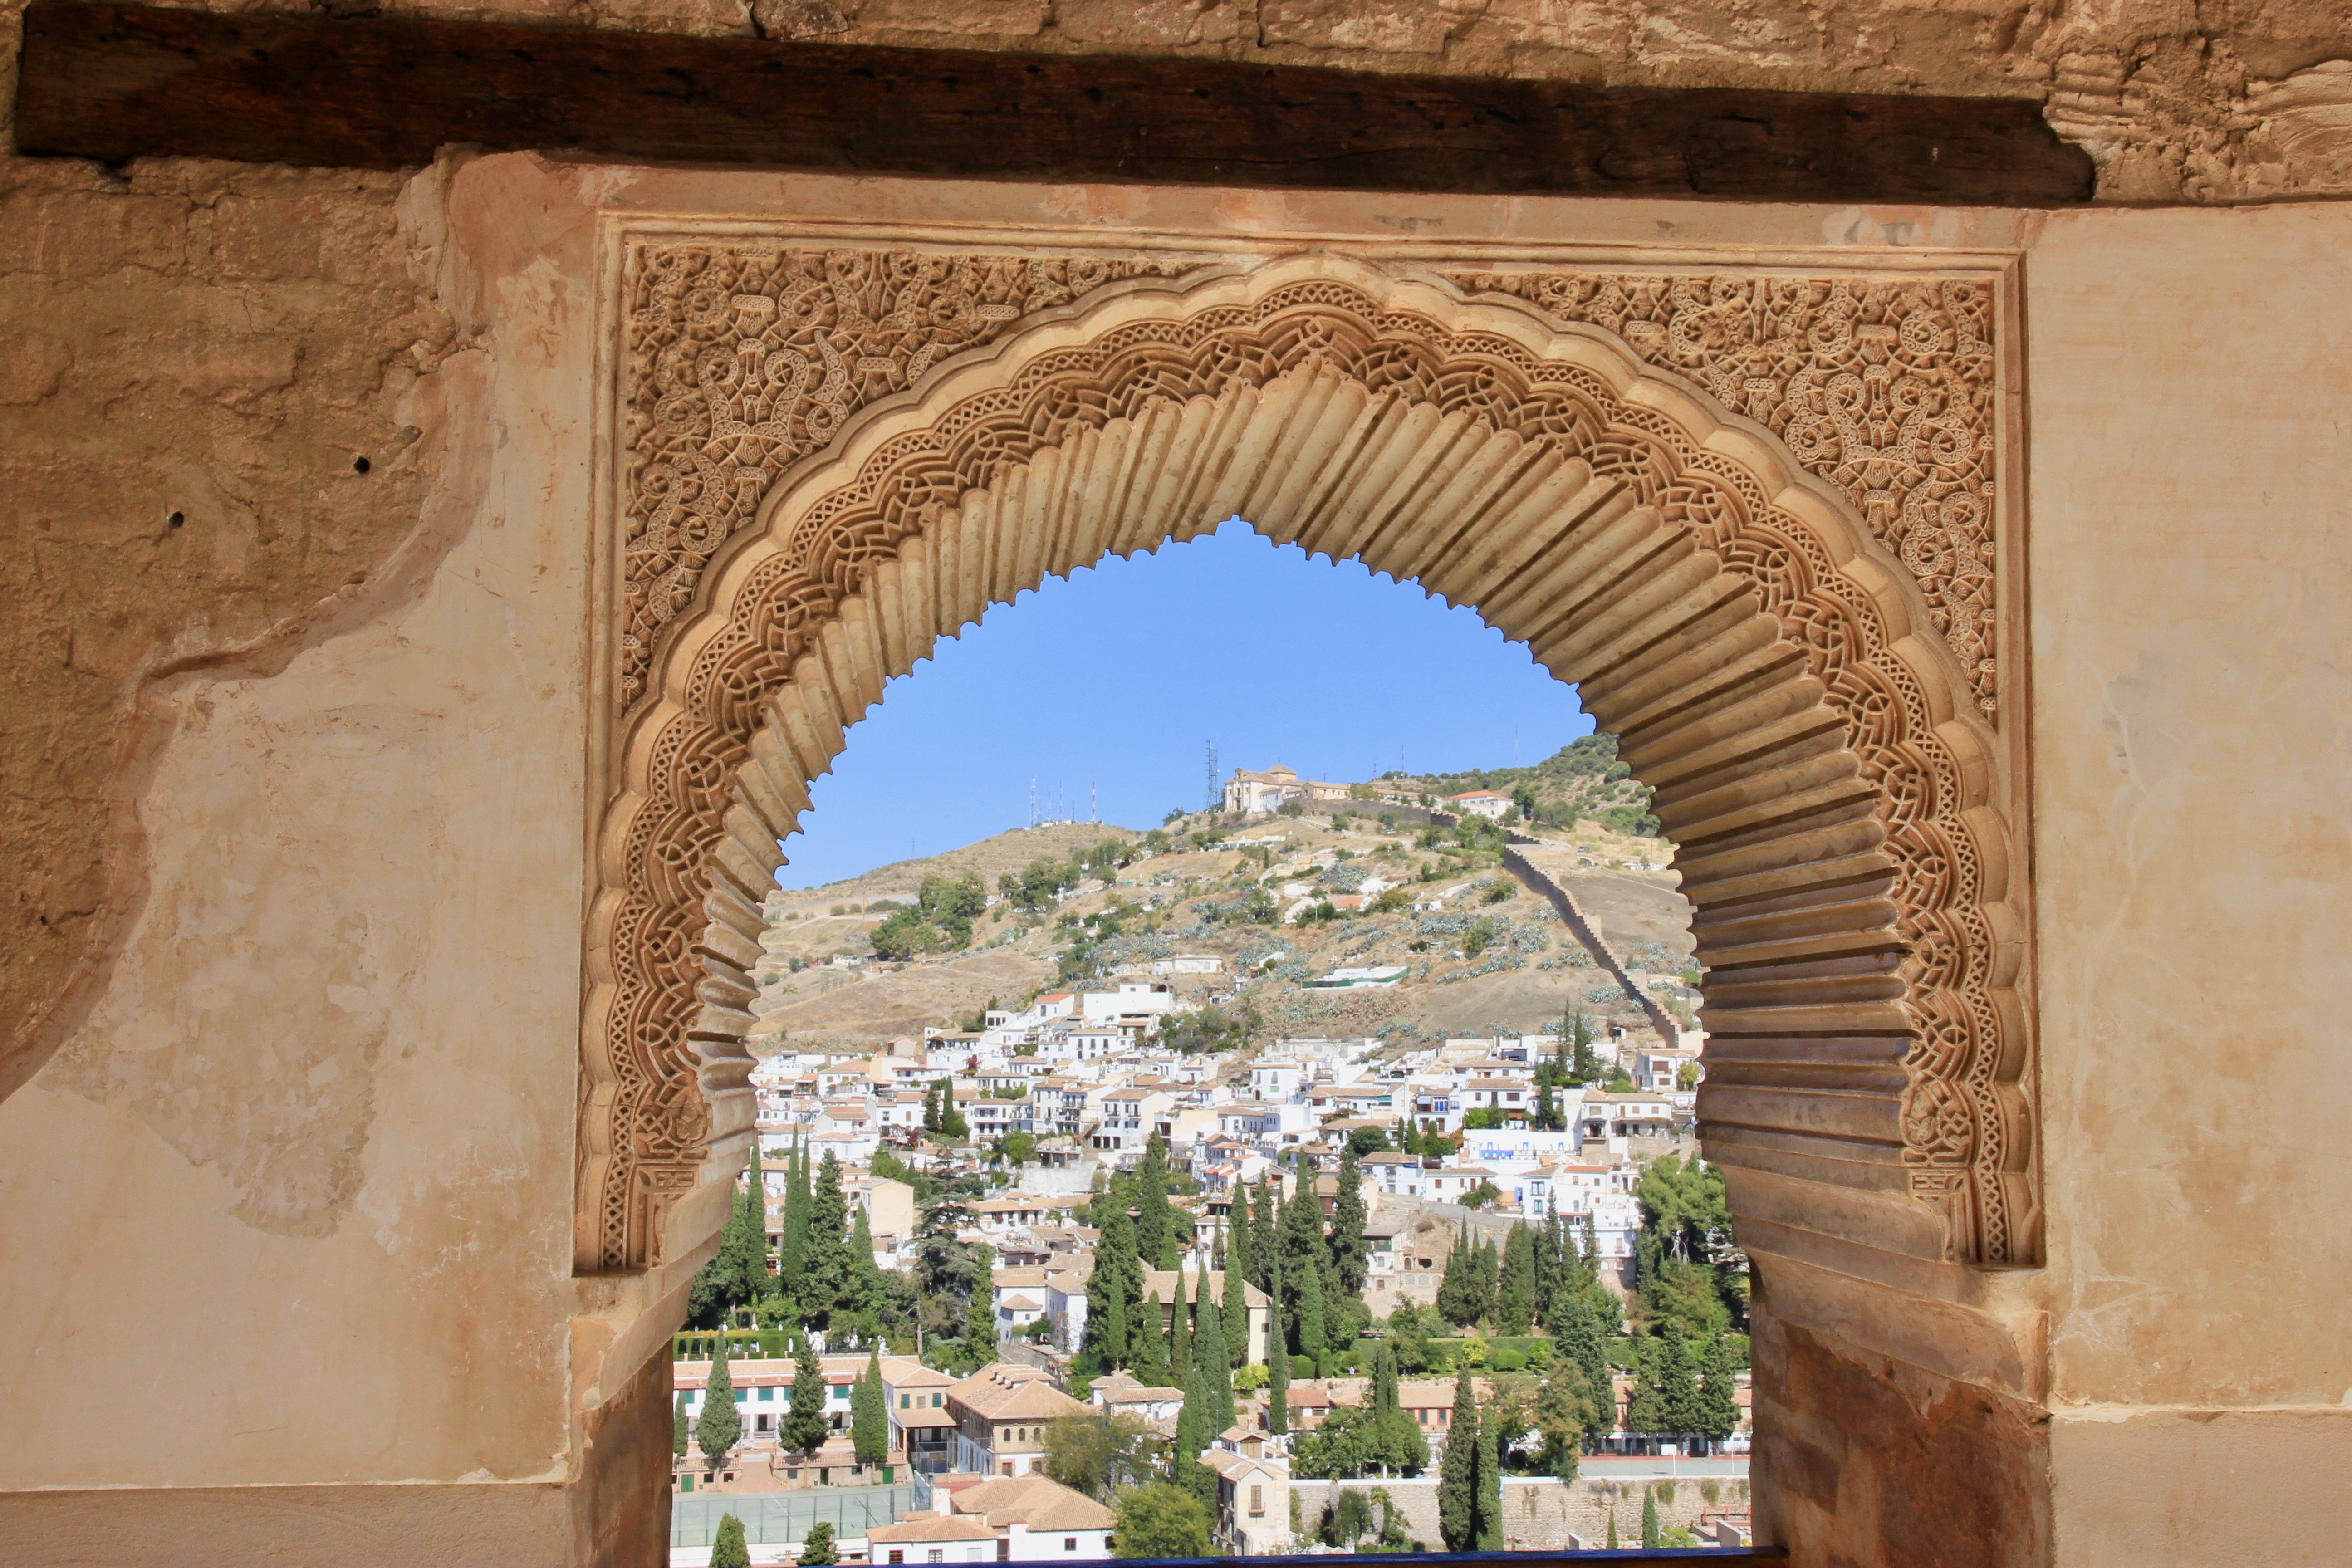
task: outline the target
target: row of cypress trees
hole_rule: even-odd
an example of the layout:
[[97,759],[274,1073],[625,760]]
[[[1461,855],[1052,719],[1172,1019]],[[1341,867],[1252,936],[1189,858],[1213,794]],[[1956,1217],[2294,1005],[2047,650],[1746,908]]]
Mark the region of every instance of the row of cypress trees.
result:
[[[819,1359],[803,1335],[795,1345],[795,1375],[777,1436],[780,1446],[790,1452],[811,1453],[823,1445],[831,1431],[826,1407],[827,1391]],[[741,1412],[734,1398],[730,1361],[722,1353],[712,1360],[702,1409],[691,1426],[692,1438],[705,1455],[715,1458],[729,1452],[742,1437]],[[858,1465],[879,1465],[887,1455],[887,1416],[878,1347],[870,1351],[868,1363],[852,1388],[852,1446]],[[686,1394],[680,1392],[676,1402],[674,1451],[679,1458],[687,1454],[689,1427]]]
[[839,1163],[829,1151],[813,1175],[806,1146],[796,1143],[787,1155],[784,1209],[778,1244],[772,1253],[766,1235],[767,1202],[761,1157],[756,1143],[716,1255],[698,1272],[689,1290],[689,1321],[698,1327],[716,1327],[736,1310],[749,1307],[790,1327],[834,1327],[837,1320],[855,1316],[871,1320],[885,1300],[886,1289],[876,1266],[870,1229],[863,1208],[852,1215],[842,1187]]

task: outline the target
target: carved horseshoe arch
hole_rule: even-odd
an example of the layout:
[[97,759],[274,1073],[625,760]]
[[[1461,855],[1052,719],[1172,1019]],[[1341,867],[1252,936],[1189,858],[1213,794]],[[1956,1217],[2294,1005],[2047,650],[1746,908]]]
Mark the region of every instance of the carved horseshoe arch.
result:
[[[958,258],[825,256],[838,308],[871,328],[909,296],[859,280],[929,278],[966,335],[942,365],[774,351],[773,323],[809,302],[788,283],[751,295],[679,267],[671,316],[721,325],[636,353],[638,429],[669,419],[669,458],[637,464],[631,591],[623,643],[625,716],[588,937],[577,1264],[587,1273],[696,1264],[714,1242],[754,1120],[745,1049],[762,897],[808,792],[885,684],[995,603],[1107,554],[1148,551],[1241,514],[1271,537],[1391,574],[1477,611],[1567,681],[1655,794],[1696,915],[1710,1042],[1700,1112],[1707,1155],[1729,1172],[1735,1214],[1768,1250],[1794,1228],[1911,1258],[1996,1265],[2035,1262],[2041,1244],[2021,924],[2010,910],[2012,829],[1997,799],[1989,659],[1971,668],[1955,594],[1990,604],[1990,568],[1954,589],[1952,557],[1985,499],[1967,485],[1890,482],[1885,444],[1935,436],[1873,429],[1867,369],[1895,351],[1951,354],[1910,317],[1873,324],[1849,385],[1822,371],[1812,420],[1781,377],[1782,418],[1729,413],[1717,363],[1693,377],[1658,367],[1690,345],[1563,318],[1558,291],[1507,278],[1298,254],[1242,268],[1035,261],[982,321],[988,285],[942,286]],[[1859,331],[1847,284],[1777,279],[1831,331]],[[1918,509],[1958,495],[1950,523],[1931,542]],[[1773,409],[1752,374],[1730,382]]]

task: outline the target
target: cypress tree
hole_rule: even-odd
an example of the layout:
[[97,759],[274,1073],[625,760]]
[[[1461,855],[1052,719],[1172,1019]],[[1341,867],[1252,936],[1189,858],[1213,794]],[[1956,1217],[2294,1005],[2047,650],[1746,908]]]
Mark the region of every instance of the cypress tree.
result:
[[939,1100],[939,1131],[943,1137],[952,1141],[960,1141],[968,1136],[968,1128],[955,1102],[951,1080],[943,1079],[938,1080]]
[[[1171,1369],[1168,1361],[1169,1343],[1158,1327],[1162,1308],[1156,1289],[1149,1292],[1135,1323],[1131,1325],[1129,1372],[1139,1383],[1149,1386],[1171,1386]],[[1171,1385],[1181,1387],[1181,1378]]]
[[1549,1131],[1561,1130],[1554,1124],[1559,1121],[1559,1112],[1548,1070],[1540,1086],[1534,1118],[1538,1131]]
[[1589,1429],[1604,1434],[1616,1428],[1616,1415],[1613,1389],[1597,1319],[1589,1302],[1580,1294],[1570,1298],[1563,1325],[1558,1331],[1564,1357],[1581,1371],[1590,1392],[1586,1424]]
[[701,1411],[695,1426],[695,1441],[705,1457],[715,1459],[723,1457],[741,1436],[741,1416],[734,1398],[731,1376],[722,1337],[719,1349],[714,1353]]
[[1200,1462],[1200,1453],[1210,1446],[1215,1435],[1208,1430],[1211,1420],[1211,1397],[1206,1384],[1206,1374],[1202,1358],[1195,1357],[1186,1382],[1184,1398],[1178,1415],[1172,1466],[1174,1482],[1193,1491],[1206,1502],[1214,1503],[1214,1474]]
[[1699,1386],[1697,1404],[1698,1424],[1694,1428],[1716,1444],[1725,1440],[1737,1427],[1738,1416],[1735,1393],[1738,1366],[1727,1337],[1718,1334],[1708,1346],[1704,1360],[1704,1374]]
[[1164,1269],[1176,1268],[1174,1217],[1167,1198],[1166,1146],[1156,1131],[1149,1137],[1138,1178],[1136,1227],[1138,1257],[1146,1269]]
[[1536,1314],[1537,1278],[1533,1236],[1523,1223],[1512,1227],[1503,1260],[1497,1292],[1496,1323],[1507,1334],[1526,1334]]
[[739,1517],[729,1511],[723,1515],[714,1537],[710,1558],[710,1568],[751,1568],[743,1524]]
[[1235,1425],[1236,1414],[1233,1391],[1230,1356],[1223,1329],[1222,1314],[1208,1289],[1206,1275],[1200,1280],[1199,1328],[1193,1349],[1193,1363],[1202,1373],[1202,1383],[1208,1400],[1209,1428],[1205,1436],[1211,1442]]
[[940,1130],[941,1121],[938,1100],[940,1083],[934,1082],[926,1086],[924,1092],[923,1125],[926,1131],[935,1132]]
[[1229,1264],[1223,1276],[1223,1297],[1221,1304],[1221,1321],[1225,1332],[1231,1366],[1236,1368],[1247,1364],[1250,1348],[1249,1316],[1243,1273]]
[[1500,1552],[1506,1549],[1502,1501],[1498,1424],[1488,1419],[1481,1424],[1476,1453],[1475,1518],[1475,1551]]
[[883,1288],[877,1264],[866,1208],[861,1205],[854,1213],[851,1234],[847,1246],[847,1282],[835,1307],[839,1310],[869,1317],[879,1310],[883,1299]]
[[1701,1432],[1703,1424],[1696,1377],[1696,1367],[1685,1332],[1679,1321],[1668,1317],[1664,1321],[1657,1364],[1656,1383],[1663,1430],[1679,1435]]
[[1277,1277],[1275,1289],[1267,1292],[1270,1300],[1268,1338],[1269,1358],[1268,1432],[1277,1436],[1287,1435],[1286,1398],[1291,1369]]
[[688,1411],[688,1394],[681,1390],[676,1396],[675,1408],[674,1457],[684,1458],[688,1450],[690,1433],[690,1422]]
[[992,1279],[992,1249],[984,1244],[974,1247],[976,1273],[968,1300],[964,1339],[971,1352],[992,1362],[996,1357],[998,1329]]
[[1339,1289],[1346,1297],[1361,1295],[1368,1274],[1369,1244],[1364,1233],[1368,1212],[1361,1193],[1361,1179],[1358,1155],[1350,1143],[1343,1154],[1339,1176],[1328,1248]]
[[1625,1417],[1627,1430],[1637,1433],[1662,1434],[1669,1430],[1656,1377],[1662,1347],[1658,1339],[1653,1338],[1646,1341],[1634,1341],[1638,1362],[1633,1375],[1633,1389]]
[[1191,1340],[1191,1310],[1188,1301],[1188,1285],[1185,1271],[1180,1268],[1175,1275],[1175,1292],[1169,1329],[1169,1366],[1174,1387],[1189,1388],[1189,1376],[1194,1353]]
[[877,1346],[869,1351],[869,1364],[854,1389],[852,1402],[853,1444],[858,1464],[866,1468],[880,1464],[887,1456],[887,1418],[885,1389]]
[[1247,1186],[1237,1186],[1229,1208],[1225,1268],[1229,1273],[1237,1272],[1251,1283],[1259,1283],[1260,1278],[1253,1250],[1254,1237]]
[[1262,1289],[1269,1288],[1268,1281],[1273,1278],[1279,1254],[1280,1201],[1278,1177],[1271,1175],[1260,1183],[1256,1195],[1257,1209],[1253,1217],[1253,1260],[1257,1270],[1255,1281]]
[[1645,1488],[1642,1526],[1642,1548],[1646,1551],[1659,1550],[1662,1545],[1662,1534],[1659,1524],[1654,1489]]
[[1466,1366],[1457,1372],[1455,1396],[1443,1457],[1437,1490],[1441,1534],[1447,1551],[1455,1552],[1472,1551],[1477,1536],[1477,1456],[1481,1424]]
[[1105,1216],[1096,1253],[1096,1268],[1088,1283],[1089,1313],[1086,1334],[1087,1347],[1095,1352],[1105,1370],[1125,1364],[1129,1352],[1131,1326],[1136,1314],[1131,1306],[1139,1301],[1141,1281],[1136,1258],[1133,1225],[1122,1209],[1113,1206]]
[[1320,1208],[1314,1194],[1311,1176],[1301,1173],[1298,1190],[1283,1206],[1280,1226],[1283,1273],[1295,1299],[1306,1289],[1306,1275],[1310,1266],[1319,1274],[1329,1268],[1329,1259],[1321,1220]]
[[799,1299],[803,1289],[805,1251],[809,1223],[810,1197],[805,1179],[801,1145],[797,1143],[788,1158],[784,1216],[779,1253],[781,1278],[789,1282],[787,1292]]
[[822,1447],[830,1429],[825,1412],[827,1391],[819,1362],[804,1335],[796,1345],[794,1379],[791,1388],[790,1413],[784,1424],[786,1429],[781,1436],[785,1450],[808,1455]]
[[[713,1272],[721,1300],[730,1308],[757,1300],[763,1294],[767,1277],[765,1268],[764,1195],[757,1184],[735,1193],[730,1216],[724,1226]],[[755,1148],[750,1173],[754,1184],[760,1180]]]
[[1098,1340],[1097,1354],[1105,1368],[1114,1368],[1124,1364],[1126,1348],[1129,1343],[1129,1316],[1123,1297],[1114,1294],[1107,1297],[1098,1310],[1090,1309],[1087,1330],[1087,1338]]
[[1303,1283],[1297,1305],[1297,1336],[1300,1353],[1314,1361],[1318,1376],[1323,1371],[1321,1358],[1326,1347],[1326,1327],[1321,1269],[1317,1259],[1307,1258],[1301,1266]]
[[1450,1250],[1435,1300],[1439,1313],[1456,1327],[1466,1327],[1477,1320],[1475,1289],[1475,1266],[1472,1257],[1467,1223],[1458,1227],[1454,1247]]
[[1481,1240],[1475,1251],[1475,1271],[1474,1279],[1475,1300],[1478,1321],[1490,1321],[1496,1316],[1499,1281],[1499,1258],[1497,1249],[1492,1240]]
[[1558,1250],[1559,1215],[1556,1210],[1532,1228],[1531,1249],[1534,1262],[1535,1321],[1548,1329],[1557,1329],[1554,1318],[1559,1282]]
[[1619,1534],[1616,1519],[1612,1505],[1609,1517],[1606,1536],[1605,1551],[1614,1552],[1620,1549]]
[[828,1311],[849,1295],[855,1263],[848,1246],[846,1204],[841,1186],[839,1163],[828,1150],[810,1196],[801,1247],[800,1287],[793,1294],[813,1310]]

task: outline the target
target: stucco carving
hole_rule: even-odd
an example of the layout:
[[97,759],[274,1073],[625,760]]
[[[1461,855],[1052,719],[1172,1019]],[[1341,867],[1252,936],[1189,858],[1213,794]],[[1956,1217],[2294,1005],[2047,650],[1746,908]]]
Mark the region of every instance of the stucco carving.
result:
[[[697,535],[700,591],[659,647],[627,734],[595,922],[583,1198],[595,1201],[592,1263],[627,1268],[658,1253],[666,1208],[697,1188],[706,1147],[749,1126],[745,1034],[759,894],[816,777],[885,682],[994,601],[1112,551],[1149,549],[1241,510],[1270,533],[1394,572],[1478,609],[1584,694],[1659,795],[1702,926],[1711,1027],[1727,1055],[1711,1081],[1710,1139],[1777,1170],[1884,1190],[1883,1168],[1942,1218],[1942,1257],[1992,1264],[2031,1260],[2038,1247],[2028,1044],[2013,994],[2019,949],[2007,919],[2008,827],[1986,795],[1992,731],[1969,714],[1976,678],[1904,620],[1902,532],[1879,552],[1870,525],[1808,485],[1769,421],[1822,446],[1811,419],[1865,432],[1874,455],[1845,478],[1889,522],[1953,531],[1961,512],[1923,510],[1992,480],[1960,422],[1882,365],[1930,365],[1983,328],[1974,298],[1738,279],[1663,285],[1621,321],[1632,337],[1707,331],[1769,356],[1787,331],[1878,346],[1813,353],[1762,391],[1738,387],[1755,426],[1647,372],[1625,336],[1558,328],[1551,311],[1327,256],[1112,288],[1079,308],[1045,312],[865,421],[826,424],[835,446],[743,526],[751,464],[705,454],[737,542]],[[735,363],[655,344],[629,364],[667,376],[667,450],[689,450],[713,408],[748,427]],[[676,326],[682,290],[647,291],[633,273],[633,345]],[[1701,289],[1771,328],[1737,335],[1667,305]],[[656,554],[629,578],[687,595],[679,563]],[[766,410],[774,447],[801,451],[815,436]],[[776,381],[805,402],[808,374],[789,360]],[[717,404],[683,373],[698,364],[731,397]],[[1900,463],[1947,454],[1907,490]],[[629,516],[633,551],[656,512]]]
[[1025,314],[1065,303],[1112,280],[1140,275],[1173,276],[1176,262],[1073,255],[1028,258],[700,243],[635,246],[629,254],[626,549],[624,555],[625,619],[618,643],[617,703],[625,709],[642,693],[651,643],[660,627],[685,607],[711,553],[749,520],[761,494],[789,462],[823,447],[866,403],[911,385],[943,357],[992,340]]
[[1691,376],[1727,408],[1769,426],[1807,470],[1838,487],[1919,583],[1934,625],[1970,676],[1974,700],[1989,719],[1997,715],[1994,303],[1990,284],[1973,279],[1883,280],[1727,275],[1643,275],[1544,270],[1445,274],[1466,291],[1502,291],[1533,302],[1557,320],[1604,327],[1646,361]]

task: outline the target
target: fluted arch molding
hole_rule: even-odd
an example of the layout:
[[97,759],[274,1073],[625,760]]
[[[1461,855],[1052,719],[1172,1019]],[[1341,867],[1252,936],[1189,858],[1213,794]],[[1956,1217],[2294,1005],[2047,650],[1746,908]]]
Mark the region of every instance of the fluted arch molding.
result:
[[1655,796],[1696,916],[1711,1043],[1699,1113],[1708,1154],[1733,1173],[1735,1209],[1759,1237],[1796,1228],[1906,1257],[1998,1265],[2035,1261],[2040,1234],[2026,1021],[2016,993],[2024,942],[2010,908],[2012,831],[1993,796],[1996,745],[1913,582],[1843,498],[1804,475],[1775,436],[1637,356],[1608,332],[1341,257],[1304,255],[1099,289],[867,409],[823,452],[782,475],[655,650],[649,688],[625,720],[588,935],[578,1255],[586,1272],[695,1258],[721,1225],[755,1118],[745,1046],[764,897],[788,837],[853,723],[937,641],[1051,574],[1192,537],[1238,513],[1273,539],[1365,563],[1475,610],[1569,682]]

